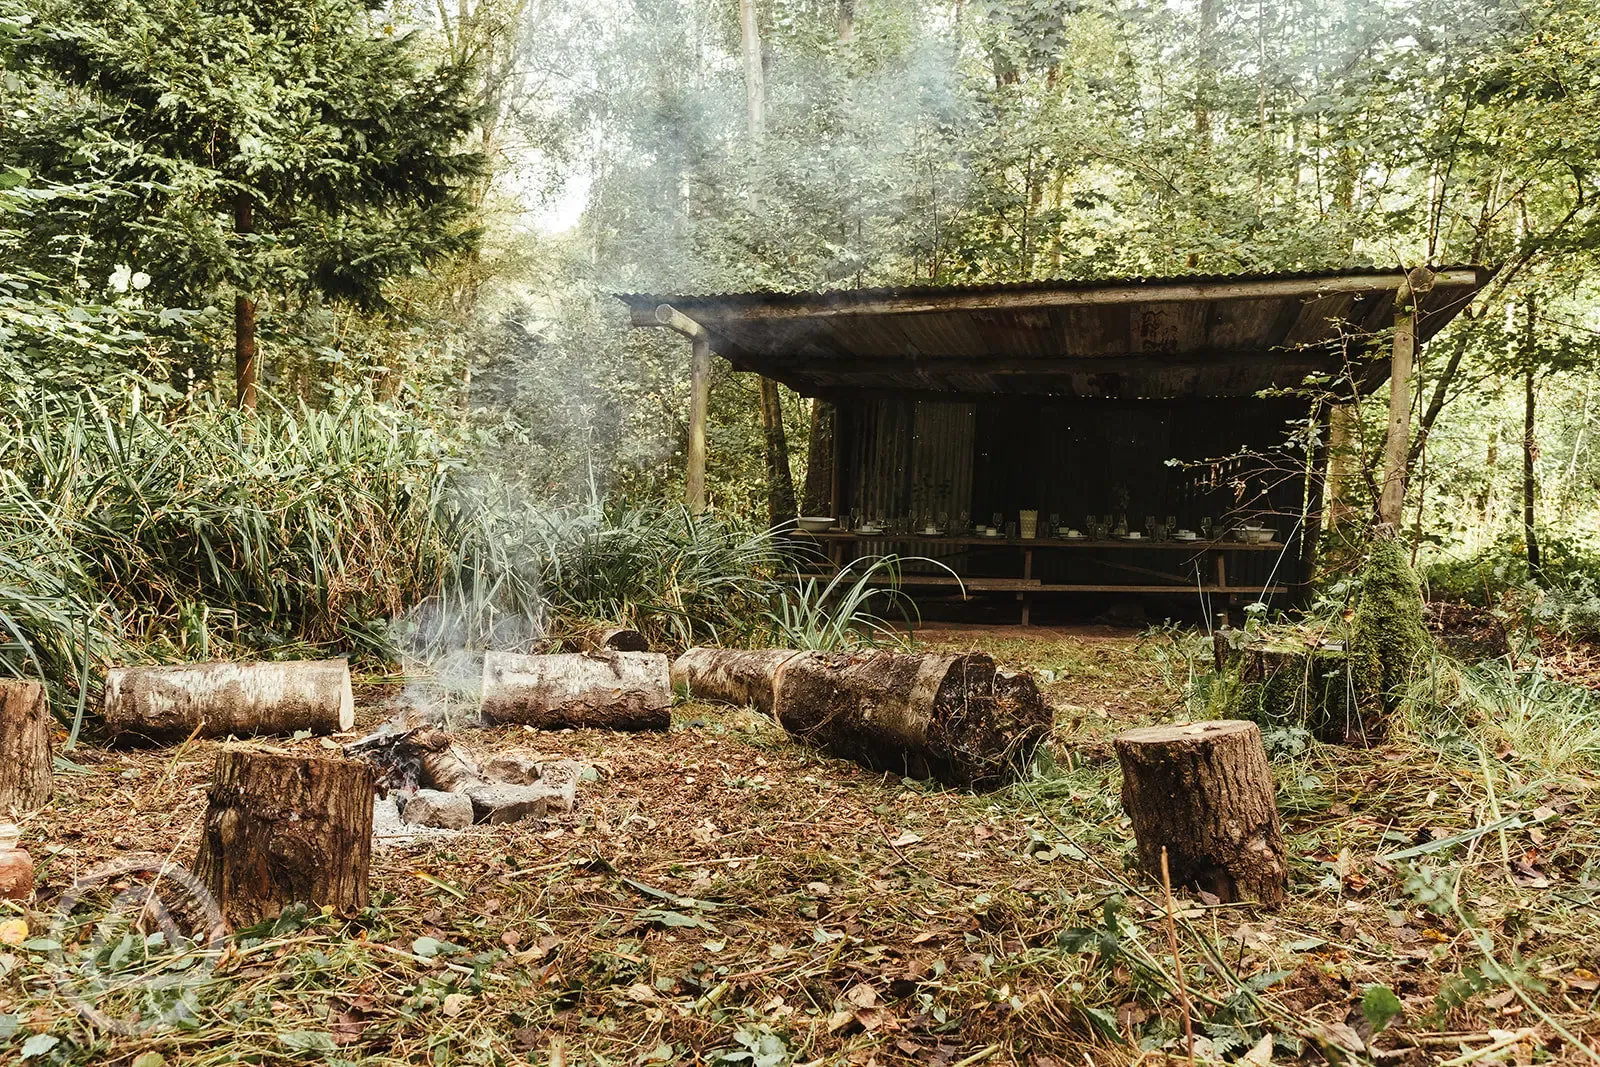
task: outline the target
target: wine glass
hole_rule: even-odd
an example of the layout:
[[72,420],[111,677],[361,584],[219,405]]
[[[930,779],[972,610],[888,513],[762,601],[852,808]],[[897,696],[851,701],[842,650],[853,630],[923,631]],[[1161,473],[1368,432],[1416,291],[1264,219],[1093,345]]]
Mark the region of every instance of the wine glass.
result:
[[1208,515],[1200,518],[1199,523],[1201,532],[1203,537],[1210,538],[1213,527],[1213,519]]
[[1173,537],[1177,531],[1178,527],[1176,516],[1172,515],[1167,515],[1165,519],[1164,539]]
[[1144,527],[1147,535],[1153,539],[1157,539],[1157,522],[1154,515],[1145,516]]

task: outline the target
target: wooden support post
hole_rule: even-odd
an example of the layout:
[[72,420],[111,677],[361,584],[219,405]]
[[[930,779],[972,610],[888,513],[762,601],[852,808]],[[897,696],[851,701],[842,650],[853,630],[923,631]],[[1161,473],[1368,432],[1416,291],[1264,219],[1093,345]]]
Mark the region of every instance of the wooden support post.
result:
[[373,818],[374,773],[370,765],[362,761],[298,756],[245,748],[226,748],[218,754],[211,784],[204,832],[196,861],[196,875],[218,902],[227,921],[236,929],[276,916],[291,903],[331,907],[340,914],[352,915],[367,905]]
[[1170,855],[1172,881],[1208,891],[1228,902],[1249,898],[1274,908],[1284,900],[1287,886],[1287,861],[1274,794],[1274,782],[1257,725],[1243,720],[1222,720],[1136,729],[1119,735],[1114,742],[1123,774],[1122,799],[1135,831],[1139,860],[1146,873],[1159,879],[1163,849]]
[[1319,414],[1317,441],[1308,459],[1304,504],[1304,520],[1302,524],[1299,551],[1300,572],[1295,587],[1294,598],[1297,605],[1308,602],[1323,528],[1327,475],[1329,461],[1331,426],[1331,408],[1338,405],[1323,404]]
[[704,510],[706,502],[707,427],[711,366],[709,340],[702,331],[692,338],[692,360],[689,429],[685,500],[691,512],[698,513]]
[[691,512],[698,513],[705,508],[705,478],[707,447],[706,427],[708,412],[711,366],[710,336],[704,327],[668,304],[660,304],[651,313],[635,311],[633,318],[635,326],[663,326],[691,340],[691,385],[688,450],[686,460],[685,502]]
[[1396,532],[1400,530],[1406,489],[1410,436],[1411,406],[1411,380],[1414,366],[1415,346],[1416,295],[1429,291],[1436,284],[1436,277],[1427,267],[1418,267],[1409,273],[1407,281],[1396,293],[1390,380],[1390,395],[1384,451],[1383,475],[1378,506],[1378,522]]
[[44,807],[51,797],[53,785],[51,739],[51,722],[44,685],[35,681],[0,679],[0,817],[15,812],[32,812]]
[[1219,592],[1226,590],[1227,584],[1227,579],[1225,559],[1225,553],[1219,550],[1215,552],[1215,568],[1216,582]]
[[1378,507],[1378,520],[1396,530],[1400,529],[1406,486],[1406,457],[1409,444],[1411,397],[1411,378],[1414,361],[1415,334],[1413,312],[1407,308],[1396,310],[1391,361],[1389,411],[1384,453],[1383,477]]
[[1364,508],[1358,508],[1354,502],[1358,495],[1364,492],[1364,480],[1357,443],[1358,401],[1329,404],[1328,426],[1327,525],[1331,530],[1354,518],[1360,518]]

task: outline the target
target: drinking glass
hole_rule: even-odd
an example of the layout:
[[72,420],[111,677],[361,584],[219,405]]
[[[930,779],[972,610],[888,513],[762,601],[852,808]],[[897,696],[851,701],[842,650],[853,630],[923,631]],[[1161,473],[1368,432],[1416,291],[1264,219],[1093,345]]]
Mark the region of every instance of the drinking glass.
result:
[[1178,526],[1176,516],[1172,515],[1165,516],[1165,532],[1164,536],[1170,538],[1177,532]]
[[1203,536],[1209,538],[1211,534],[1213,526],[1213,519],[1209,516],[1202,516],[1199,521],[1200,529]]
[[1146,516],[1144,523],[1144,527],[1147,535],[1153,539],[1157,539],[1157,522],[1155,516]]

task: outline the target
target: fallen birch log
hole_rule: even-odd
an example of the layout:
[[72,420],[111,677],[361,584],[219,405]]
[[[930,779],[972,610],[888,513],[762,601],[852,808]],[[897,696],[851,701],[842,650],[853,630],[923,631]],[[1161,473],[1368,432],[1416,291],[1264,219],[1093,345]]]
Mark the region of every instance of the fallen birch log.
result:
[[0,813],[35,811],[45,806],[52,794],[53,776],[51,741],[52,724],[44,685],[35,681],[0,679]]
[[1123,774],[1122,801],[1134,828],[1140,864],[1153,879],[1161,878],[1161,853],[1167,851],[1172,882],[1205,890],[1230,903],[1248,897],[1273,908],[1283,902],[1287,886],[1287,861],[1274,794],[1274,782],[1257,725],[1244,720],[1220,720],[1132,729],[1114,739]]
[[672,663],[671,682],[674,689],[685,689],[691,699],[708,703],[728,704],[737,707],[749,706],[768,715],[773,714],[778,676],[784,664],[805,653],[784,649],[747,650],[696,647],[688,649]]
[[489,723],[519,723],[545,729],[596,728],[629,731],[669,728],[671,695],[669,665],[665,654],[642,652],[604,652],[532,656],[493,651],[486,653],[482,679],[482,715]]
[[160,743],[180,742],[192,735],[210,737],[288,734],[302,730],[325,735],[350,729],[354,723],[354,704],[348,665],[344,659],[320,661],[218,662],[170,666],[112,668],[107,674],[102,709],[105,727],[112,740],[131,738]]
[[1023,772],[1051,727],[1052,717],[1030,675],[998,672],[992,659],[983,653],[915,655],[884,651],[863,654],[801,653],[785,661],[777,672],[775,715],[791,734],[831,754],[915,778],[933,778],[951,785],[993,790],[1014,780]]
[[235,930],[275,916],[292,903],[331,907],[338,913],[350,916],[368,904],[368,881],[373,825],[373,769],[357,760],[294,756],[239,747],[219,751],[208,793],[204,830],[196,861],[196,875],[219,902],[224,916]]

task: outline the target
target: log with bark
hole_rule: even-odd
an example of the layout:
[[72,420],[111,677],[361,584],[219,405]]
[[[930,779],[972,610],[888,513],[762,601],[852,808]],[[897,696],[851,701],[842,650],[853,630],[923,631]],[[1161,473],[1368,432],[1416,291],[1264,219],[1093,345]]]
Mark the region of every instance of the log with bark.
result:
[[626,652],[649,652],[649,640],[639,631],[631,628],[601,626],[580,630],[560,638],[560,646],[564,651],[573,652],[617,651]]
[[791,734],[825,751],[879,769],[976,789],[995,789],[1018,778],[1051,728],[1052,717],[1030,676],[997,671],[993,659],[981,653],[916,655],[883,651],[860,654],[806,652],[786,660],[777,673],[775,716]]
[[351,915],[368,904],[368,878],[372,837],[374,782],[372,768],[365,762],[335,758],[305,757],[234,746],[219,752],[208,791],[208,808],[195,873],[221,905],[224,917],[236,929],[275,916],[292,903],[331,907],[340,914]]
[[1287,861],[1274,794],[1274,783],[1257,725],[1240,719],[1140,728],[1120,734],[1114,742],[1123,773],[1122,801],[1134,827],[1140,864],[1152,878],[1160,880],[1162,849],[1168,851],[1172,882],[1211,892],[1226,902],[1250,898],[1274,908],[1284,900],[1287,884]]
[[44,685],[36,681],[0,679],[0,813],[35,811],[45,806],[52,794],[53,784],[51,737],[52,724]]
[[193,735],[212,737],[290,734],[304,729],[321,735],[348,730],[354,725],[354,705],[348,666],[344,659],[320,661],[218,662],[171,666],[113,668],[107,674],[102,710],[106,729],[112,741],[180,742]]
[[575,728],[600,728],[627,731],[669,728],[671,695],[668,657],[658,653],[605,652],[529,656],[493,651],[486,653],[482,679],[482,715],[489,723],[519,723],[546,729]]
[[672,663],[671,681],[674,688],[685,690],[691,699],[740,707],[748,706],[769,715],[773,714],[778,676],[784,664],[803,653],[784,649],[747,650],[696,647],[688,649]]

